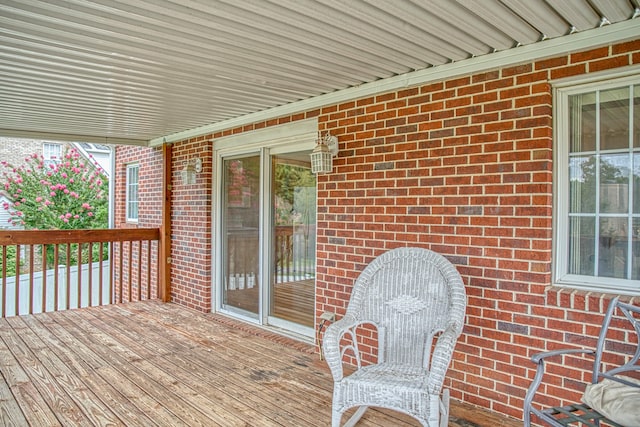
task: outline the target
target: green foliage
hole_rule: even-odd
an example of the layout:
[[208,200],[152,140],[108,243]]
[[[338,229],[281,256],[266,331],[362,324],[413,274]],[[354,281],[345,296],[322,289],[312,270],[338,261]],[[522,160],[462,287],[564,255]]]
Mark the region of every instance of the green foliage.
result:
[[3,208],[9,212],[11,225],[23,226],[27,229],[73,229],[108,228],[108,180],[100,168],[87,163],[75,149],[68,149],[59,162],[46,163],[41,155],[33,154],[25,159],[25,165],[16,166],[4,161],[0,163],[4,169],[2,175],[4,183],[3,187],[10,201],[3,204]]
[[[601,156],[598,162],[598,157],[594,155],[587,155],[589,156],[576,157],[573,164],[573,169],[571,179],[572,190],[574,199],[579,203],[578,212],[588,213],[592,213],[596,212],[596,196],[600,194],[600,189],[603,185],[610,184],[617,184],[626,185],[628,182],[628,171],[615,164],[606,156]],[[606,210],[607,200],[601,198],[600,203],[600,210]]]
[[[15,276],[16,266],[16,246],[6,246],[6,267],[7,277]],[[0,278],[3,277],[4,262],[2,255],[2,249],[0,246]]]
[[286,164],[278,164],[275,169],[274,191],[276,199],[275,202],[275,219],[276,225],[310,224],[315,223],[315,177],[308,168]]

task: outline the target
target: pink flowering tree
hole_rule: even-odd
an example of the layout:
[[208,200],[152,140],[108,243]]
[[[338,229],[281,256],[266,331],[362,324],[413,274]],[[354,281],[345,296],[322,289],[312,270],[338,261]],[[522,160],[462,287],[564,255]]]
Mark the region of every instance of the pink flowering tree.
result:
[[108,228],[108,186],[107,177],[95,161],[92,165],[74,149],[68,149],[61,158],[48,163],[38,154],[33,154],[25,159],[24,164],[17,166],[4,161],[0,162],[2,169],[2,187],[10,201],[4,203],[2,207],[9,212],[11,225],[22,226],[26,229],[73,229]]
[[[22,165],[13,165],[5,161],[0,162],[1,177],[0,184],[9,201],[0,206],[10,213],[9,222],[15,226],[20,226],[26,229],[83,229],[108,227],[108,179],[97,163],[88,161],[76,149],[68,149],[61,158],[46,163],[41,154],[33,154],[26,158]],[[58,259],[59,263],[73,265],[78,264],[77,245],[73,244],[70,249],[71,258],[67,260],[66,251],[62,251]],[[8,254],[8,275],[14,275],[17,260],[15,254]],[[54,248],[49,244],[46,251],[47,265],[53,265]],[[88,247],[82,247],[82,262],[88,262]],[[103,258],[109,257],[106,245],[103,249]],[[98,255],[98,249],[94,247],[93,258],[94,262]],[[20,269],[24,269],[23,260],[20,260]]]

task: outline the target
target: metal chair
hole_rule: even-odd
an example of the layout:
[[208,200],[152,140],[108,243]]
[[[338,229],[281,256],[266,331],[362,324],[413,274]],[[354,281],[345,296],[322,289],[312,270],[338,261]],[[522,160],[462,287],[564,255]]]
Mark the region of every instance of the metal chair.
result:
[[[369,406],[388,408],[400,411],[416,418],[426,427],[446,427],[448,422],[449,404],[449,390],[442,391],[443,384],[456,342],[463,329],[466,306],[465,288],[459,273],[447,259],[433,251],[417,248],[398,248],[382,254],[368,265],[356,280],[345,316],[327,328],[323,341],[323,350],[334,379],[332,411],[332,427],[338,427],[344,412],[353,407],[359,407],[345,426],[354,426]],[[363,367],[356,330],[368,323],[377,329],[377,362]],[[357,365],[355,372],[345,376],[342,363],[344,354],[352,351]]]
[[[599,426],[601,421],[615,427],[624,427],[609,418],[604,414],[584,403],[573,403],[563,406],[543,407],[539,404],[534,405],[534,398],[545,374],[545,360],[556,357],[559,363],[562,356],[583,354],[593,357],[592,384],[597,384],[603,380],[626,385],[639,391],[634,392],[640,394],[640,382],[630,382],[628,375],[635,375],[638,379],[640,375],[640,307],[620,302],[618,298],[614,298],[610,303],[606,312],[603,323],[595,349],[562,349],[534,354],[531,359],[537,366],[536,374],[525,396],[524,403],[524,427],[530,427],[533,415],[546,424],[556,427],[563,427],[571,425]],[[629,321],[631,325],[626,343],[620,346],[628,348],[628,355],[625,363],[611,366],[609,361],[603,360],[608,341],[612,319],[617,310],[622,314],[621,318]],[[621,331],[613,331],[619,337]],[[634,333],[636,338],[630,339]],[[633,410],[640,411],[636,406]]]

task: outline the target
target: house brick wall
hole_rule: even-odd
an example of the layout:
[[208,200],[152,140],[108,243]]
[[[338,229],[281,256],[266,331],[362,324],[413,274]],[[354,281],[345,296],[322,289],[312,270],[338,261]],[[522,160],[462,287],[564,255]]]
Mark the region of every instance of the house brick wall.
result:
[[70,146],[70,144],[53,141],[40,140],[17,138],[2,137],[0,140],[0,160],[5,161],[14,165],[20,165],[24,163],[25,158],[34,153],[41,155],[43,154],[43,143],[49,143],[49,142],[62,145],[61,152],[64,153]]
[[2,144],[0,144],[0,159],[17,166],[23,164],[26,157],[33,153],[42,154],[42,141],[36,140],[13,138],[2,138]]
[[[332,173],[318,176],[318,221],[316,315],[328,310],[343,315],[356,277],[372,259],[387,250],[401,246],[420,246],[440,252],[455,264],[465,281],[468,298],[467,321],[445,383],[454,397],[520,419],[524,394],[534,374],[530,356],[535,352],[573,345],[593,345],[610,295],[551,287],[553,182],[552,99],[550,79],[581,75],[640,63],[640,40],[564,55],[364,98],[250,125],[174,144],[173,181],[186,157],[197,154],[203,157],[205,169],[194,188],[174,188],[172,275],[174,300],[204,310],[211,309],[210,279],[212,155],[210,141],[219,137],[317,116],[320,129],[338,136],[341,148]],[[541,396],[577,399],[582,385],[563,378],[569,367],[551,367],[550,385],[541,387]],[[587,363],[581,360],[572,372],[580,379],[589,379]],[[376,360],[371,337],[363,336],[363,344],[368,345],[367,360]]]
[[[162,198],[162,174],[163,168],[162,149],[127,146],[117,146],[115,152],[114,201],[114,228],[155,228],[160,226],[162,222],[161,212]],[[128,301],[135,300],[146,295],[147,274],[149,274],[151,285],[151,295],[157,295],[158,286],[158,263],[153,261],[158,259],[158,242],[151,242],[151,270],[147,273],[148,259],[147,243],[143,244],[141,252],[139,244],[119,243],[114,244],[113,271],[114,297],[118,300]],[[137,223],[126,222],[126,171],[129,164],[139,164],[139,195],[138,218]],[[143,271],[141,280],[138,280],[138,255],[140,255],[140,262]],[[134,256],[129,257],[132,251]]]
[[[319,117],[321,127],[340,138],[340,154],[334,161],[334,173],[319,177],[317,314],[326,311],[344,312],[354,279],[374,257],[397,246],[423,246],[444,254],[457,266],[465,282],[468,298],[467,321],[445,384],[452,389],[452,397],[521,418],[524,394],[533,375],[532,353],[572,345],[594,345],[602,315],[610,295],[551,288],[553,175],[552,91],[548,80],[600,71],[638,63],[640,40],[551,58],[370,97],[323,108]],[[566,367],[556,367],[550,379],[552,386],[541,389],[542,394],[576,400],[582,393],[581,385],[565,379]],[[587,363],[581,360],[576,378],[589,379]],[[372,348],[369,359],[376,359]]]
[[[116,164],[114,188],[115,209],[114,216],[114,223],[116,228],[133,228],[160,227],[162,220],[160,207],[162,202],[162,176],[163,166],[162,149],[130,146],[117,146],[116,151]],[[132,164],[139,164],[139,217],[137,223],[127,223],[126,218],[126,172],[127,166]]]
[[[171,300],[200,311],[210,311],[212,307],[212,227],[211,220],[213,175],[212,174],[212,156],[213,150],[211,141],[203,137],[199,137],[172,145],[172,204],[171,217],[172,229],[171,236],[172,240],[171,253],[172,260],[171,273]],[[187,184],[182,181],[181,172],[188,162],[198,158],[202,161],[202,172],[196,175],[196,184]]]
[[[212,246],[211,229],[212,143],[203,138],[196,138],[171,145],[172,154],[171,173],[171,243],[171,300],[175,302],[200,311],[210,311],[212,306],[211,295],[211,250]],[[162,181],[163,165],[162,150],[158,148],[132,147],[121,146],[116,149],[115,214],[115,228],[148,227],[160,227],[162,223],[161,210],[163,196]],[[139,164],[139,217],[137,223],[127,223],[125,211],[126,189],[126,166],[133,163]],[[203,171],[197,175],[195,184],[183,183],[181,172],[188,162],[197,158],[202,159]],[[128,282],[128,247],[124,246],[123,284]],[[153,277],[157,277],[157,266],[153,266]],[[116,290],[120,281],[116,280]]]

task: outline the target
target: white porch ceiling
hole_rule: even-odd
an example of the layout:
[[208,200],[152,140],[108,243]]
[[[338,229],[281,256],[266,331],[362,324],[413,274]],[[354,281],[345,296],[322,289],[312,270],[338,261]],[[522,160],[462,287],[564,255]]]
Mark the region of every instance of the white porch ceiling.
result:
[[640,0],[218,0],[58,0],[54,2],[33,0],[0,0],[0,136],[37,136],[98,142],[143,143],[192,129],[230,122],[247,115],[409,73],[453,64],[552,39],[571,37],[571,33],[597,32],[618,24],[640,37],[640,20],[629,21],[637,14]]

